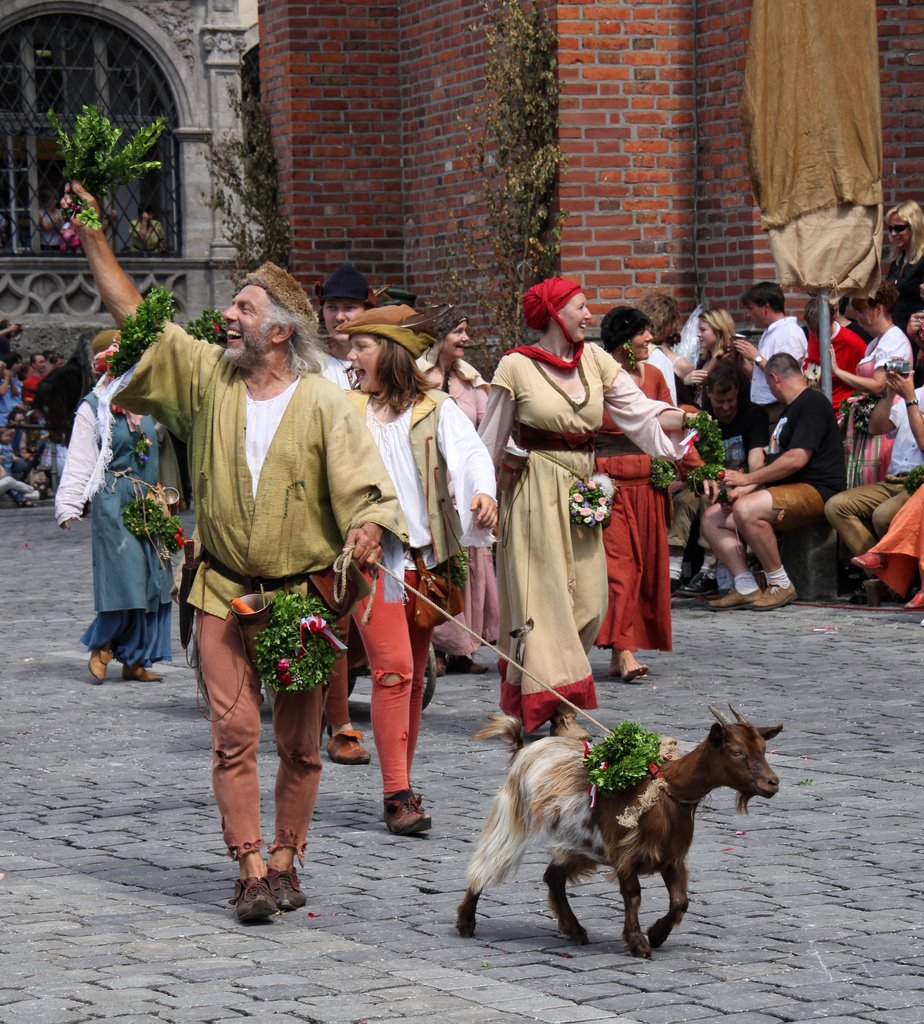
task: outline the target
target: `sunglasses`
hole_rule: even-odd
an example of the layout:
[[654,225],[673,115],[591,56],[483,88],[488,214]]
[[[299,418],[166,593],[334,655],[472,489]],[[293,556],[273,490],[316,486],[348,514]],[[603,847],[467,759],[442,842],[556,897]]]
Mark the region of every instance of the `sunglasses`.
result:
[[909,228],[909,224],[893,224],[888,226],[888,232],[892,234],[896,234],[901,233],[905,231]]

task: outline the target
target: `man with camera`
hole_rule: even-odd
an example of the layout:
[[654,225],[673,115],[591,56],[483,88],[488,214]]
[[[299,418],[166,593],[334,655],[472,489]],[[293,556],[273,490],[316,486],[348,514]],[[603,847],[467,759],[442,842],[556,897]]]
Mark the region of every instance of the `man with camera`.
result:
[[[919,404],[924,400],[924,387],[914,390],[910,360],[892,359],[885,364],[887,388],[880,397],[870,417],[868,431],[872,434],[883,434],[894,431],[895,438],[886,477],[879,482],[850,489],[835,495],[825,503],[825,516],[853,556],[863,556],[886,532],[893,518],[910,496],[903,485],[909,470],[924,464],[924,421]],[[856,564],[863,565],[862,557]]]

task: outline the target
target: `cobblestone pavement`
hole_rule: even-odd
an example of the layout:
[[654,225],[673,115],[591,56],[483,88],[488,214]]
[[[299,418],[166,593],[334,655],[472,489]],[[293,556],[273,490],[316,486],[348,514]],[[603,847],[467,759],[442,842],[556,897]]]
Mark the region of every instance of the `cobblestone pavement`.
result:
[[[695,602],[674,603],[675,653],[651,655],[651,682],[630,687],[607,680],[605,653],[594,654],[603,722],[611,726],[627,716],[693,745],[712,723],[706,705],[732,702],[758,723],[786,722],[769,759],[781,777],[782,791],[770,802],[754,800],[749,817],[736,816],[731,792],[718,790],[701,810],[690,860],[691,905],[683,923],[650,961],[632,959],[623,949],[618,891],[603,875],[575,891],[574,906],[592,941],[580,948],[559,937],[545,905],[542,850],[530,850],[516,879],[484,895],[475,940],[459,939],[453,921],[473,843],[507,763],[504,750],[469,738],[495,708],[496,677],[443,677],[425,717],[415,779],[435,820],[430,838],[393,838],[381,824],[377,769],[325,765],[303,878],[308,908],[253,927],[238,926],[227,904],[235,871],[223,851],[210,791],[208,727],[197,704],[192,674],[179,659],[161,684],[124,683],[118,678],[92,687],[77,639],[92,615],[88,524],[64,535],[46,509],[0,512],[5,614],[0,629],[4,799],[0,814],[0,1019],[6,1024],[77,1024],[81,1022],[350,1022],[408,1020],[432,1022],[670,1022],[728,1020],[743,1024],[807,1020],[924,1023],[924,974],[921,811],[924,806],[920,618],[910,612],[797,606],[763,616],[745,611],[716,615]],[[667,905],[659,879],[643,886],[643,923]],[[354,722],[368,726],[368,681],[357,684]],[[271,793],[272,754],[268,723],[262,762],[264,793]]]

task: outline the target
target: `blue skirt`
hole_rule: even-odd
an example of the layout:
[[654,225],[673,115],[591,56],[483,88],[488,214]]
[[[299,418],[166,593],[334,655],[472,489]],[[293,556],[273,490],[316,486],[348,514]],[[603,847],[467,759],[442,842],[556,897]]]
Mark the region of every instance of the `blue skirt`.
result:
[[156,661],[171,661],[171,602],[161,603],[158,612],[149,612],[139,609],[99,612],[80,640],[90,651],[108,646],[118,661],[128,665],[140,664],[147,669]]

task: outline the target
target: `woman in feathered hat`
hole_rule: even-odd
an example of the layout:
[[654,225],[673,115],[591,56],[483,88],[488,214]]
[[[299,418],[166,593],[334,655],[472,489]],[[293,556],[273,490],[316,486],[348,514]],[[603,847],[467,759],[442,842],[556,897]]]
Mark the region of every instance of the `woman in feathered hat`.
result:
[[[407,583],[416,588],[424,571],[447,578],[451,562],[466,546],[490,546],[497,517],[493,463],[467,417],[445,393],[431,388],[415,362],[435,340],[426,332],[429,318],[402,304],[363,312],[342,328],[352,339],[351,361],[360,390],[350,393],[372,434],[396,490],[408,527],[410,550],[396,561]],[[388,579],[376,589],[371,619],[361,630],[372,670],[372,728],[383,777],[384,821],[391,832],[404,835],[428,831],[432,821],[411,785],[411,770],[420,727],[424,677],[433,626],[422,621],[428,612],[410,591],[407,604],[385,602]],[[368,598],[359,605],[356,617],[359,621],[368,605]],[[451,473],[455,499],[446,486]]]

